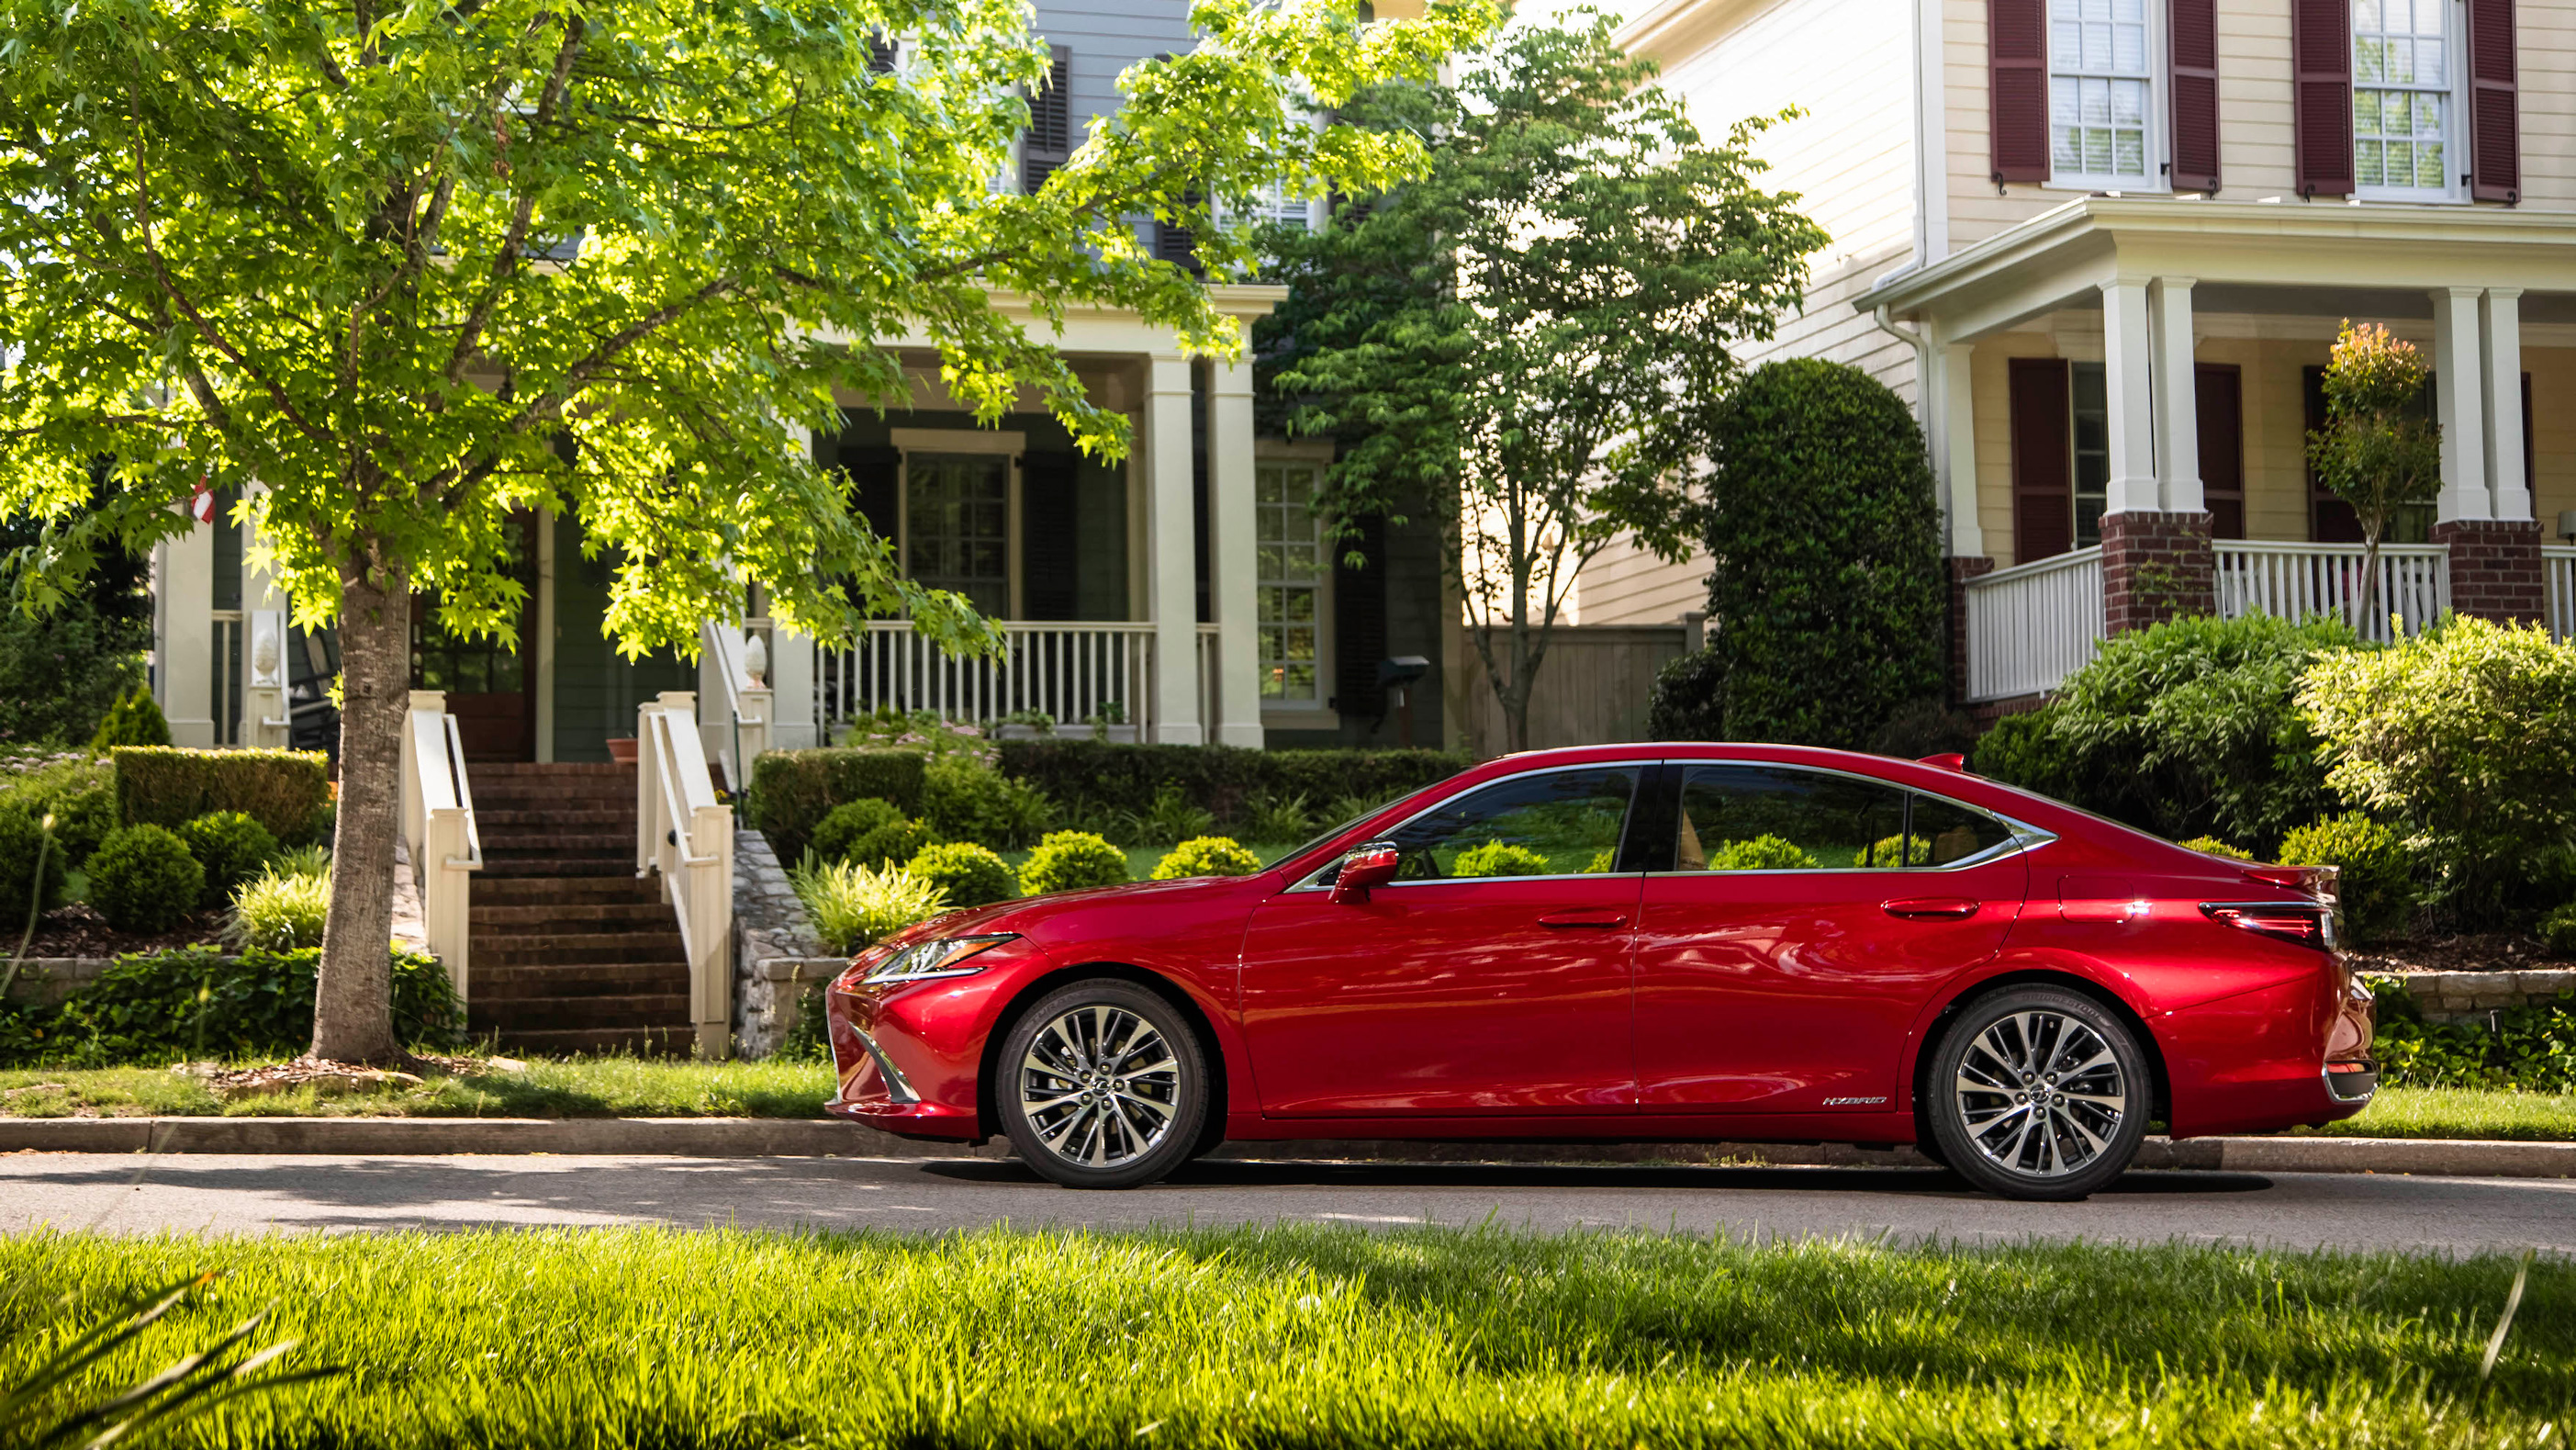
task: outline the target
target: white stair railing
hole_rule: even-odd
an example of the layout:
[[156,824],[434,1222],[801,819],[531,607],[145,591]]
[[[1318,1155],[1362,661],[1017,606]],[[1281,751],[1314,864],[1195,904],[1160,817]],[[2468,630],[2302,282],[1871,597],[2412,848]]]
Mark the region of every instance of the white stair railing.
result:
[[2051,690],[2092,658],[2106,632],[2101,552],[2098,546],[2034,561],[1971,579],[1966,585],[1968,700],[1980,702],[2007,699]]
[[423,931],[429,951],[443,963],[460,1002],[469,997],[470,881],[484,865],[461,741],[455,719],[444,711],[444,691],[412,691],[406,727],[400,740],[403,836],[421,899]]
[[732,958],[733,811],[717,802],[696,722],[694,692],[666,692],[639,708],[637,875],[659,874],[678,921],[690,973],[690,1003],[698,1056],[711,1059],[729,1056],[731,1040]]
[[723,716],[701,722],[700,735],[704,750],[719,762],[730,789],[738,793],[748,786],[753,762],[768,749],[773,696],[766,682],[766,647],[758,638],[710,620],[702,624],[702,647],[711,673],[719,685]]
[[[2256,611],[2292,621],[2322,614],[2350,620],[2359,603],[2365,572],[2365,547],[2359,544],[2223,540],[2214,543],[2216,605],[2221,618],[2236,618]],[[2437,618],[2448,603],[2447,554],[2440,545],[2382,545],[2378,561],[2378,584],[2370,615],[2357,623],[2363,637],[2382,643],[2390,642],[2392,614],[2406,634],[2415,632]]]
[[2564,642],[2576,639],[2576,545],[2546,545],[2542,548],[2547,625],[2554,639]]

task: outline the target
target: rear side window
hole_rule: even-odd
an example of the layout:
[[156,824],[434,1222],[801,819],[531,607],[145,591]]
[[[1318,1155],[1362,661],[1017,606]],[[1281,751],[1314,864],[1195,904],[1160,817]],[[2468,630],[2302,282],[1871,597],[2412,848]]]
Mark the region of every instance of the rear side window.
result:
[[1611,871],[1642,770],[1633,765],[1538,772],[1493,783],[1412,819],[1388,835],[1401,852],[1400,880],[1579,874]]
[[1994,817],[1947,799],[1873,780],[1784,766],[1710,765],[1689,767],[1684,775],[1673,868],[1680,871],[1823,870],[1931,868],[1973,859],[2008,842],[2012,833]]

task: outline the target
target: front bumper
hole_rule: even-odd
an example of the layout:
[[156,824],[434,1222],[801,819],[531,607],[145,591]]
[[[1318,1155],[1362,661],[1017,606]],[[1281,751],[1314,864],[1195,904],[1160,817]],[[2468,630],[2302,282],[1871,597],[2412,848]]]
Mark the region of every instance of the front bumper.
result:
[[894,986],[846,988],[837,980],[825,988],[826,1035],[835,1063],[838,1090],[824,1108],[828,1114],[906,1138],[978,1143],[988,1136],[980,1120],[977,1086],[986,1029],[1004,997],[1010,973],[998,971]]

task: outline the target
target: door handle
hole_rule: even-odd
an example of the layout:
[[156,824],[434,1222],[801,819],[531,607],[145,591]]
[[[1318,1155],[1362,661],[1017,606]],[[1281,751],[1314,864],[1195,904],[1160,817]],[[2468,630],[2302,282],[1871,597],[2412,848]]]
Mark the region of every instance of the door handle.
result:
[[1614,910],[1590,909],[1561,911],[1541,916],[1538,920],[1541,925],[1551,928],[1580,928],[1613,929],[1626,925],[1626,913]]
[[1908,919],[1965,919],[1973,916],[1981,909],[1981,902],[1972,899],[1935,897],[1891,900],[1883,903],[1883,910],[1891,916]]

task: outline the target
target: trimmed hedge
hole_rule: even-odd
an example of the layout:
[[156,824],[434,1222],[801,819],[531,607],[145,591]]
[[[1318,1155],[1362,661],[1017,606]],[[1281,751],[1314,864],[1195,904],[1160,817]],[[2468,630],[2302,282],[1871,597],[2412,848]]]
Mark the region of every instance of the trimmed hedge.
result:
[[1258,800],[1304,796],[1311,801],[1334,801],[1355,795],[1388,801],[1452,776],[1474,764],[1469,755],[1429,750],[1257,750],[1230,746],[1126,745],[1084,740],[1044,739],[999,743],[1002,774],[1038,787],[1069,816],[1116,812],[1149,817],[1163,788],[1176,785],[1182,798],[1210,812],[1221,827],[1238,827]]
[[255,819],[283,844],[311,842],[331,798],[327,757],[321,752],[261,750],[214,750],[128,746],[111,750],[118,818],[121,825],[156,825],[171,829],[213,812],[240,811]]
[[905,816],[919,816],[922,806],[924,755],[906,751],[821,748],[764,753],[755,763],[747,811],[749,824],[765,833],[782,861],[798,860],[816,829],[835,806],[871,797],[892,802]]

